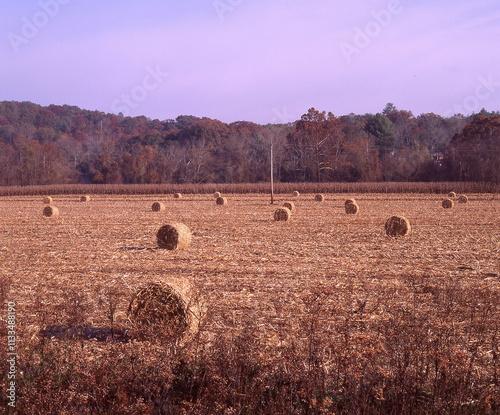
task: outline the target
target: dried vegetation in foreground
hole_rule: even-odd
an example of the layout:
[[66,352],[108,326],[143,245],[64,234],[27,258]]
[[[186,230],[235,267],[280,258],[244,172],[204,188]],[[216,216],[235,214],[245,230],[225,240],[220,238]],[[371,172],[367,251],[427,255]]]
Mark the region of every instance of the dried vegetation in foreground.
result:
[[[327,194],[325,203],[314,202],[314,192],[295,199],[296,209],[289,221],[273,221],[274,210],[290,197],[291,192],[270,206],[267,196],[226,194],[229,203],[222,209],[214,204],[213,195],[184,195],[179,201],[165,195],[119,196],[92,195],[88,203],[80,203],[76,195],[52,195],[60,215],[49,219],[40,214],[40,196],[13,196],[0,198],[0,260],[2,264],[0,300],[16,302],[19,345],[17,411],[24,414],[404,414],[494,414],[500,411],[499,362],[500,314],[500,200],[496,194],[468,194],[469,202],[450,209],[441,208],[442,195],[406,194],[352,194],[361,208],[358,215],[345,214],[345,194]],[[138,293],[167,292],[158,288],[168,285],[183,296],[178,306],[190,313],[180,326],[190,327],[189,336],[151,326],[146,314],[138,320]],[[186,224],[192,232],[191,244],[184,250],[158,249],[156,238],[159,227],[173,222]],[[385,235],[385,223],[391,215],[403,216],[411,222],[411,236],[393,239]],[[2,312],[0,354],[5,357],[6,313]],[[151,212],[153,201],[165,203],[165,211]],[[0,371],[7,372],[6,359],[0,360]],[[6,407],[5,393],[1,395],[0,405]]]

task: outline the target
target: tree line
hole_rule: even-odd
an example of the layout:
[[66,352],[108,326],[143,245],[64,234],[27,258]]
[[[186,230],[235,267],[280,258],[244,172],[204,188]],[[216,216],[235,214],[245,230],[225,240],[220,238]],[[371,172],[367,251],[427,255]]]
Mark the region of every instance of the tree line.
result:
[[226,123],[210,118],[184,115],[162,121],[141,116],[131,117],[81,109],[75,106],[63,105],[42,106],[28,102],[2,101],[0,105],[0,186],[81,183],[110,184],[215,183],[256,183],[268,180],[272,144],[275,180],[283,182],[469,181],[500,182],[500,113],[483,111],[470,116],[457,115],[444,117],[431,113],[414,116],[411,111],[399,110],[391,102],[378,114],[351,114],[339,116],[312,108],[298,120],[292,123],[261,125],[245,121]]

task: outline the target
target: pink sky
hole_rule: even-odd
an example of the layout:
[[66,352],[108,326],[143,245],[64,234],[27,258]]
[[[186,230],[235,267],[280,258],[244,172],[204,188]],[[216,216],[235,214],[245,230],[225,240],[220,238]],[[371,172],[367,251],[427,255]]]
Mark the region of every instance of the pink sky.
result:
[[482,108],[497,111],[500,107],[500,5],[497,0],[466,1],[462,0],[436,2],[408,0],[338,2],[334,1],[278,0],[189,0],[182,2],[159,0],[131,1],[20,0],[0,4],[0,76],[0,100],[29,101],[44,105],[67,104],[93,110],[146,116],[163,120],[185,114],[215,118],[227,122],[246,120],[261,123],[294,121],[311,107],[337,114],[379,112],[387,102],[393,102],[398,108],[411,110],[415,114],[433,112],[443,115],[478,112]]

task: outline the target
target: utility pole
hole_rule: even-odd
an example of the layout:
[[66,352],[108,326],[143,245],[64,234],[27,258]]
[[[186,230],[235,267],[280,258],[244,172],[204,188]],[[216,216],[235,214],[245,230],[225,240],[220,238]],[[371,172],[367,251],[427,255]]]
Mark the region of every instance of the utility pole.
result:
[[270,169],[271,189],[271,204],[274,204],[274,176],[273,157],[273,144],[271,141],[270,165]]

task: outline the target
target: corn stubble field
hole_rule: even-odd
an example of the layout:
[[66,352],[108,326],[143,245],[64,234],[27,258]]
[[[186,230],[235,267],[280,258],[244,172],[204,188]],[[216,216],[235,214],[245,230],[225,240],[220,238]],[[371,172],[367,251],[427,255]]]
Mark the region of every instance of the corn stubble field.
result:
[[[197,194],[175,199],[170,195],[93,195],[89,202],[81,202],[78,195],[54,195],[52,204],[59,209],[59,216],[44,217],[41,196],[10,196],[0,198],[0,222],[1,300],[16,302],[18,347],[17,406],[19,413],[34,414],[428,414],[492,414],[500,412],[499,362],[500,314],[500,200],[497,194],[468,194],[469,202],[442,209],[443,195],[407,194],[325,194],[325,202],[314,201],[314,194],[278,195],[276,204],[270,205],[268,196],[255,194],[225,194],[227,205],[217,205],[212,195]],[[190,333],[174,341],[157,328],[145,332],[126,314],[133,295],[151,282],[167,283],[186,294],[192,321]],[[173,251],[157,248],[156,233],[163,224],[181,221],[193,231],[189,248]],[[392,238],[385,235],[384,223],[392,215],[402,215],[410,221],[413,232],[408,237]],[[293,201],[296,208],[289,221],[273,221],[273,213],[286,201]],[[359,207],[358,215],[346,215],[343,201],[354,196]],[[166,209],[155,212],[150,208],[155,200],[163,203]],[[6,336],[5,311],[2,315],[1,336]],[[1,360],[2,374],[7,372],[6,358]],[[2,339],[2,357],[7,341]],[[7,407],[4,392],[1,406]]]

